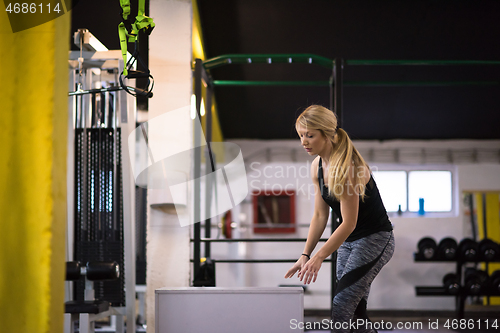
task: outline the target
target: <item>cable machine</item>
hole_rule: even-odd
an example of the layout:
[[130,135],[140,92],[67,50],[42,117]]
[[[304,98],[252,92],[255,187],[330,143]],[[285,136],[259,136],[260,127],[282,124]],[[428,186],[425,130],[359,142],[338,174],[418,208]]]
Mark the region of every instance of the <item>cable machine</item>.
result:
[[[115,316],[112,320],[117,331],[123,332],[123,317],[127,316],[127,333],[135,332],[135,230],[134,226],[135,214],[135,186],[130,168],[129,158],[128,136],[135,127],[136,112],[135,107],[135,98],[130,95],[120,86],[119,77],[125,66],[120,50],[109,51],[105,50],[98,51],[90,46],[89,42],[94,37],[86,30],[79,30],[75,35],[75,43],[80,46],[80,51],[71,51],[69,56],[68,163],[68,200],[67,261],[117,261],[120,271],[119,278],[113,281],[98,282],[94,283],[95,297],[109,302],[112,307],[110,313]],[[66,291],[67,299],[84,300],[85,282],[81,280],[73,285],[66,283]]]

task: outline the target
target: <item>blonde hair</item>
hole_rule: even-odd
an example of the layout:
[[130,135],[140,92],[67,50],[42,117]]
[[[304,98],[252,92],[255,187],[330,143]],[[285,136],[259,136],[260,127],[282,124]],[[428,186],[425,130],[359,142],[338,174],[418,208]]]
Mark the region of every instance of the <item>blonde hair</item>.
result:
[[331,144],[333,149],[328,161],[329,166],[328,177],[328,194],[340,201],[346,195],[345,186],[348,179],[348,173],[350,169],[354,172],[353,177],[355,193],[358,193],[363,201],[365,197],[365,185],[362,178],[353,170],[358,170],[362,167],[363,171],[369,167],[353,144],[347,133],[342,129],[337,127],[338,123],[336,115],[331,110],[319,105],[311,105],[299,115],[296,121],[295,127],[299,125],[308,129],[312,129],[320,131],[322,135],[328,139]]

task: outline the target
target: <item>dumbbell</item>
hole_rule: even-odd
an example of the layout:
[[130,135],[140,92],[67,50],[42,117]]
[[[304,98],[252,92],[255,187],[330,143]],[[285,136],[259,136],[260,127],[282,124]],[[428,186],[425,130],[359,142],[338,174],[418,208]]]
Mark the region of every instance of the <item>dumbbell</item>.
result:
[[478,246],[479,250],[479,256],[481,260],[487,261],[491,261],[495,260],[498,256],[500,252],[499,250],[499,246],[497,243],[490,239],[484,239],[479,242]]
[[486,291],[489,278],[487,273],[481,270],[477,270],[473,268],[467,268],[464,273],[465,289],[467,294],[472,295],[478,295]]
[[424,259],[429,260],[434,258],[436,254],[437,245],[435,240],[433,238],[429,237],[424,237],[419,241],[417,246],[418,248],[418,252],[422,257]]
[[458,245],[455,239],[448,237],[447,238],[443,238],[439,243],[437,249],[437,258],[442,259],[449,260],[453,260],[456,258],[457,250]]
[[469,238],[465,238],[459,243],[458,247],[459,253],[459,257],[463,260],[472,261],[476,261],[478,258],[478,243],[473,240]]
[[500,270],[495,270],[491,275],[489,284],[491,293],[496,294],[500,294]]
[[453,295],[457,295],[460,291],[461,287],[457,275],[453,273],[448,273],[450,274],[446,274],[443,278],[443,284],[447,293]]

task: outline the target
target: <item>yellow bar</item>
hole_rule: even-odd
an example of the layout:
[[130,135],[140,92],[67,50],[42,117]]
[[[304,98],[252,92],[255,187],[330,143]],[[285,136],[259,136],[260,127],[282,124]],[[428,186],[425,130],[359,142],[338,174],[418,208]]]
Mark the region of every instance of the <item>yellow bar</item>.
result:
[[474,195],[475,202],[476,218],[476,222],[478,229],[478,239],[483,239],[484,237],[484,230],[483,223],[484,225],[483,202],[483,197],[481,192],[476,192]]
[[200,17],[197,2],[198,1],[192,0],[193,15],[192,32],[192,41],[193,59],[199,58],[200,59],[205,60],[205,54],[203,42],[203,35],[201,27]]
[[[203,42],[203,35],[197,1],[192,0],[193,13],[192,32],[192,45],[193,59],[199,58],[200,59],[205,60],[205,50]],[[212,118],[212,142],[220,142],[224,141],[223,135],[220,127],[215,96],[212,96],[212,106],[211,110],[205,110],[205,112],[211,112]],[[217,162],[224,162],[224,151],[217,148],[214,149]],[[201,120],[202,128],[206,133],[206,117],[202,116]],[[206,101],[206,89],[202,84],[202,95],[203,101]],[[203,153],[202,158],[202,163],[205,163],[205,157]]]
[[[495,242],[500,243],[500,197],[499,193],[486,193],[486,213],[487,233],[487,237]],[[489,263],[488,268],[488,274],[490,275],[496,270],[500,270],[500,263]],[[490,297],[490,305],[500,305],[500,297]]]

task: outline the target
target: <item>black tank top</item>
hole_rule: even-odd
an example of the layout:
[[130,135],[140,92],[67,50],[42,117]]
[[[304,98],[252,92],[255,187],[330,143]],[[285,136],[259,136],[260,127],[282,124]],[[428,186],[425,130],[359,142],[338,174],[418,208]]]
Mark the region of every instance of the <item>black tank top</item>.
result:
[[[393,230],[392,225],[389,219],[385,208],[381,199],[379,191],[372,175],[370,175],[370,179],[366,186],[364,203],[359,197],[359,207],[357,223],[355,229],[348,237],[346,241],[350,242],[380,231],[389,231]],[[324,183],[322,164],[322,158],[319,159],[318,176],[319,184],[324,201],[328,204],[339,218],[340,223],[343,221],[340,208],[340,202],[333,197],[329,196],[328,192],[328,188]]]

